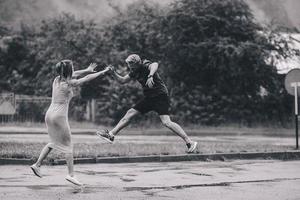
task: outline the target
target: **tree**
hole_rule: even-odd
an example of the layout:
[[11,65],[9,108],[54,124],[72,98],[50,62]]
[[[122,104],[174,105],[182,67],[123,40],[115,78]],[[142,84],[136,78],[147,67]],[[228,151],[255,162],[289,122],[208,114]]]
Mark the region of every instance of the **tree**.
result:
[[[274,46],[268,42],[268,38],[263,34],[263,28],[255,23],[251,12],[247,4],[241,0],[181,0],[173,3],[173,5],[162,21],[161,26],[162,33],[161,46],[165,58],[167,58],[166,63],[167,71],[170,76],[174,86],[183,84],[184,86],[181,91],[177,89],[177,94],[179,98],[187,92],[193,94],[197,93],[205,95],[207,97],[211,96],[209,103],[215,107],[201,118],[206,119],[210,116],[212,112],[217,116],[223,116],[222,118],[235,121],[250,116],[254,116],[259,104],[262,100],[260,93],[261,87],[266,88],[268,92],[275,93],[278,88],[279,78],[275,66],[268,64],[265,62]],[[202,101],[200,97],[198,105],[202,105],[207,106],[206,101]],[[199,109],[196,115],[203,115]],[[251,119],[245,121],[251,121]]]
[[[54,76],[53,71],[56,63],[63,59],[69,59],[73,61],[75,70],[87,67],[91,62],[95,62],[99,65],[97,69],[100,70],[104,68],[104,62],[102,59],[102,54],[101,50],[103,44],[102,41],[101,31],[97,25],[91,21],[77,20],[73,15],[67,14],[62,14],[61,16],[43,21],[41,26],[34,39],[32,46],[34,50],[32,52],[35,56],[35,66],[40,69],[35,79],[36,84],[39,88],[36,93],[46,95],[44,94],[51,95],[51,82]],[[97,79],[83,87],[81,91],[83,97],[88,98],[95,98],[100,95],[92,90],[100,91],[103,84],[107,84],[107,79]]]

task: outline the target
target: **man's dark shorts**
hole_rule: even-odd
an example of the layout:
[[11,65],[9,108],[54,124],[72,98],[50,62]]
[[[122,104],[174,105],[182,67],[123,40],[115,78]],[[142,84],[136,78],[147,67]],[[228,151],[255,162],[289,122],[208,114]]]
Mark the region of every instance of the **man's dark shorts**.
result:
[[168,95],[164,94],[161,95],[153,97],[146,97],[137,103],[133,108],[143,114],[144,114],[150,111],[154,111],[158,113],[160,115],[169,115],[170,105],[170,100]]

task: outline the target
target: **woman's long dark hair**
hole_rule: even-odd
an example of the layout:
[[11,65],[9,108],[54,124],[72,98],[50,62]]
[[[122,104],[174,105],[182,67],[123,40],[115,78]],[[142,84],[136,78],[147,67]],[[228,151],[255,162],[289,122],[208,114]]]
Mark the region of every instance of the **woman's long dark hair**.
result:
[[73,65],[71,60],[63,60],[56,64],[56,72],[59,74],[61,78],[71,78],[73,74]]

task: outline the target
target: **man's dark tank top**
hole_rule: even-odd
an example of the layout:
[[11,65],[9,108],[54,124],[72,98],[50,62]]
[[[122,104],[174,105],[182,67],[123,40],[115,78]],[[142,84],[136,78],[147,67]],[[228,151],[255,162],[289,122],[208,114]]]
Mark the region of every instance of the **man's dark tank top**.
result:
[[136,80],[142,85],[143,91],[145,97],[155,97],[164,94],[168,95],[168,91],[166,86],[164,82],[162,80],[158,72],[155,72],[153,76],[153,78],[154,84],[152,88],[149,88],[146,84],[146,82],[148,78],[149,72],[150,74],[149,65],[153,62],[151,62],[148,60],[143,60],[141,67],[134,71],[130,71],[129,75],[132,79]]

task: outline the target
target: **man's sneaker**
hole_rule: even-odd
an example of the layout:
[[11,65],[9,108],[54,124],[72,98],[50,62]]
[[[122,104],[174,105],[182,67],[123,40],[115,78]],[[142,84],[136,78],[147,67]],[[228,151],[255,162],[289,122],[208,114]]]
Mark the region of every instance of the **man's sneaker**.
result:
[[77,180],[78,179],[74,176],[67,175],[65,178],[66,180],[78,186],[82,186],[83,184]]
[[197,146],[197,142],[193,142],[185,144],[187,145],[188,149],[187,153],[193,153],[195,150]]
[[97,135],[103,139],[109,142],[109,143],[113,143],[114,139],[114,136],[109,134],[109,132],[106,128],[105,130],[100,130],[96,132]]
[[37,165],[36,167],[36,164],[34,164],[31,166],[30,167],[36,176],[40,177],[41,179],[42,177],[42,173],[41,175],[40,169]]

